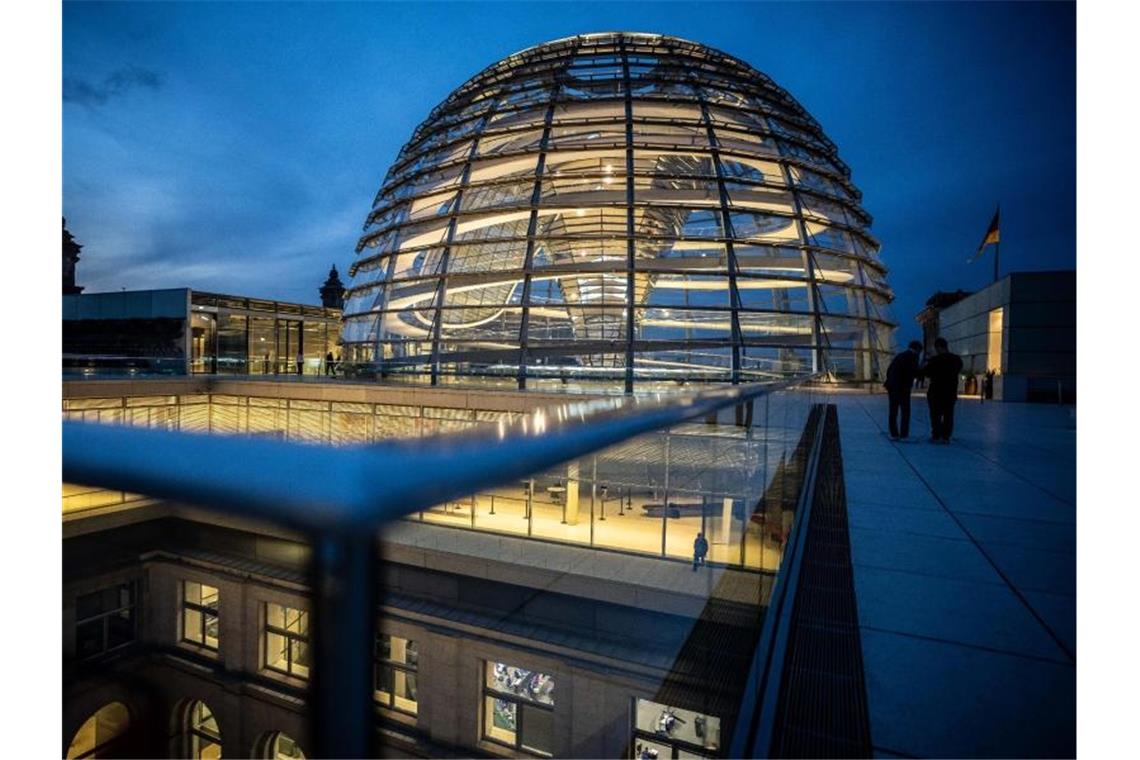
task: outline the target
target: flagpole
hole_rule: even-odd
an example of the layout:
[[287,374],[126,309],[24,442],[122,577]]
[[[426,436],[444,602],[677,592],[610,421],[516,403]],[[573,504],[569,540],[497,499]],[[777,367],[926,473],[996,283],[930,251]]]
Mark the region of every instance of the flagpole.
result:
[[999,241],[995,242],[994,271],[994,282],[997,282],[999,278],[1000,245],[1000,238]]

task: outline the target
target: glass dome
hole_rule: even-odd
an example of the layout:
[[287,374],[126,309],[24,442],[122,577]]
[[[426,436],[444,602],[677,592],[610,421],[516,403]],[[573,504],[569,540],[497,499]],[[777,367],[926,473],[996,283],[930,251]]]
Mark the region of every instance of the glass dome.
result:
[[597,380],[632,388],[665,381],[755,381],[811,371],[828,372],[834,379],[869,382],[882,377],[894,327],[885,307],[893,297],[850,172],[816,122],[789,94],[744,62],[696,43],[658,35],[603,32],[558,40],[513,54],[468,80],[431,112],[400,152],[372,205],[352,268],[342,333],[346,362],[382,375],[492,376],[525,386]]

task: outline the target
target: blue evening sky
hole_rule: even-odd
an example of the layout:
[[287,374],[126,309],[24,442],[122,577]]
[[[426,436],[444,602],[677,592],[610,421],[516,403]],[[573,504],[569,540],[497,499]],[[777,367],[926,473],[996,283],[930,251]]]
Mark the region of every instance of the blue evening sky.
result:
[[330,264],[346,271],[372,198],[402,144],[435,104],[479,70],[524,47],[577,33],[618,30],[664,33],[691,39],[742,58],[786,88],[822,124],[862,190],[898,298],[893,307],[902,342],[918,332],[912,318],[934,289],[979,288],[993,276],[989,259],[967,265],[999,200],[1002,206],[1002,270],[1075,268],[1075,4],[843,3],[616,3],[106,4],[65,2],[63,21],[63,209],[69,228],[84,247],[78,279],[88,292],[157,287],[186,287],[313,303]]

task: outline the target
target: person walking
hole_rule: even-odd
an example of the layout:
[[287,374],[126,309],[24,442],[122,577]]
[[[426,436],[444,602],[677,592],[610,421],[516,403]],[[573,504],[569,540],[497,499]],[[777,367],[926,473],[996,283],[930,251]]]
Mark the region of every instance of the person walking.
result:
[[698,532],[693,545],[694,554],[693,559],[693,571],[696,571],[699,565],[705,564],[705,558],[707,554],[709,546],[703,532]]
[[335,376],[334,367],[334,361],[333,354],[330,350],[326,355],[325,360],[325,376]]
[[927,397],[931,421],[931,441],[938,443],[949,443],[953,430],[954,407],[957,399],[959,376],[963,367],[963,363],[960,357],[950,352],[947,341],[940,337],[935,340],[935,356],[929,358],[919,370],[919,374],[930,380]]
[[296,359],[296,374],[300,376],[303,374],[304,358],[303,353],[298,352]]
[[884,386],[888,393],[889,419],[889,432],[891,440],[906,439],[909,435],[911,393],[919,368],[919,357],[923,346],[917,341],[911,341],[906,350],[896,355],[891,362],[887,370]]

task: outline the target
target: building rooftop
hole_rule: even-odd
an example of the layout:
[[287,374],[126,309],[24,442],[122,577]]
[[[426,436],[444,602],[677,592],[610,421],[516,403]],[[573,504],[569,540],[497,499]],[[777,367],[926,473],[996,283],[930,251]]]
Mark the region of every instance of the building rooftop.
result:
[[891,443],[884,429],[886,398],[839,396],[838,403],[857,601],[873,741],[877,754],[915,756],[1073,756],[1076,751],[1076,497],[1076,424],[1074,407],[960,402],[957,407],[955,440],[949,447],[926,444],[927,409],[915,399],[912,443]]

